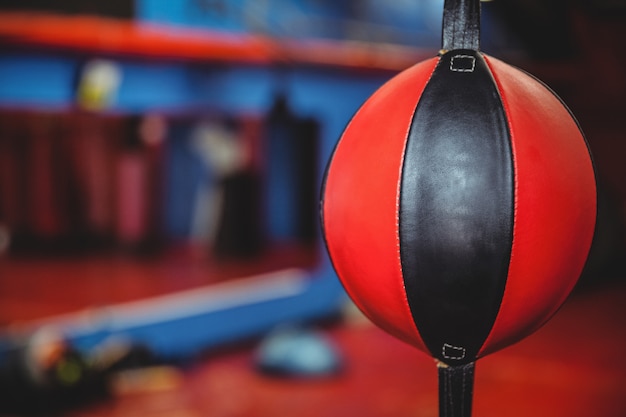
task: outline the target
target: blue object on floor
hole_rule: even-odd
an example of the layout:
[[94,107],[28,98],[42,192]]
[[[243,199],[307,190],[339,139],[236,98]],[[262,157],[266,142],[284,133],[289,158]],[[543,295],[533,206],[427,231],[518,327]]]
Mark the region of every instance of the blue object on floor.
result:
[[326,338],[318,332],[297,327],[280,327],[268,335],[258,348],[256,358],[256,366],[262,373],[275,376],[294,377],[299,377],[303,378],[332,376],[338,374],[342,368],[342,359],[334,345]]

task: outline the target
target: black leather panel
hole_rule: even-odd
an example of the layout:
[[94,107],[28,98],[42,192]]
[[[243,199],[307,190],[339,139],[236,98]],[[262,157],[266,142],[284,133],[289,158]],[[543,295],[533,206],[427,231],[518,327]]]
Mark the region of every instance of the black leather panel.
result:
[[442,49],[448,51],[458,49],[468,49],[479,50],[480,42],[480,0],[445,0],[442,29]]
[[421,336],[433,355],[445,363],[456,365],[472,362],[493,325],[503,295],[512,244],[514,191],[512,155],[507,121],[498,91],[487,65],[479,53],[471,50],[455,50],[443,55],[417,106],[408,139],[402,175],[399,216],[401,261],[409,305]]

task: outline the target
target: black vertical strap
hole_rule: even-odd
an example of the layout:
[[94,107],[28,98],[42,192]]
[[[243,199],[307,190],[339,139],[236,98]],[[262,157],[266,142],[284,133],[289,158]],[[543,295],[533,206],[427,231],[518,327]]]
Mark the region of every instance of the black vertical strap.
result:
[[438,362],[439,396],[439,417],[471,417],[474,377],[475,362],[472,362],[465,365],[457,366],[449,366]]
[[464,49],[479,50],[480,44],[480,0],[445,0],[444,7],[442,35],[442,49],[448,51],[458,49]]

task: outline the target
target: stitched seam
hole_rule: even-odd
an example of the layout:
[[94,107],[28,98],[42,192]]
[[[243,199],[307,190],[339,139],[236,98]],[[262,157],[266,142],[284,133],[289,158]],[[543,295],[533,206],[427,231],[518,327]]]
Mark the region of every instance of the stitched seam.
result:
[[460,411],[461,417],[465,417],[465,410],[464,412],[465,407],[465,403],[466,383],[466,367],[465,365],[462,369],[462,373],[461,392],[461,407]]
[[448,411],[451,416],[454,412],[454,405],[453,384],[453,372],[455,372],[451,370],[451,372],[448,376],[447,383],[448,381],[448,387],[447,391],[448,391],[449,404]]
[[[450,70],[454,72],[474,72],[475,68],[476,59],[474,56],[468,55],[456,55],[451,58],[450,63]],[[457,58],[469,58],[472,60],[472,64],[471,68],[466,69],[460,68],[455,68],[454,65],[454,60]]]
[[424,91],[432,79],[434,73],[441,62],[441,58],[439,58],[432,70],[417,101],[417,103],[412,113],[405,136],[405,141],[402,152],[397,186],[396,191],[396,246],[399,269],[402,277],[403,298],[410,317],[411,317],[417,334],[423,344],[425,349],[430,350],[427,346],[420,333],[412,313],[408,299],[404,277],[401,254],[400,241],[400,200],[401,188],[403,176],[402,177],[406,152],[410,133],[412,125],[419,102],[421,99]]
[[[513,188],[513,217],[511,236],[511,249],[509,261],[509,268],[513,261],[516,244],[516,233],[515,222],[518,212],[518,198],[519,184],[517,174],[517,157],[515,149],[514,132],[512,121],[510,117],[511,112],[508,103],[505,99],[502,86],[499,80],[497,79],[489,56],[483,55],[488,68],[492,75],[496,87],[500,96],[500,100],[502,104],[507,122],[510,139],[512,166]],[[500,304],[499,309],[491,329],[477,353],[480,354],[487,344],[487,342],[491,342],[491,338],[498,322],[498,318],[502,309],[506,297],[508,281],[508,271],[507,274],[507,279]]]
[[[466,350],[465,348],[461,347],[454,346],[447,343],[444,343],[442,349],[442,356],[447,359],[461,360],[465,358]],[[446,349],[450,349],[456,352],[460,352],[462,354],[459,356],[454,355],[456,356],[449,355],[446,353]]]

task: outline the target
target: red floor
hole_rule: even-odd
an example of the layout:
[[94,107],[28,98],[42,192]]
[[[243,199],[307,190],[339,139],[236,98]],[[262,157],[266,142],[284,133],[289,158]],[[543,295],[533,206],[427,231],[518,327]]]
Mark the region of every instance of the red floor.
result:
[[305,248],[289,247],[270,250],[262,256],[246,261],[215,261],[196,249],[187,248],[179,253],[170,253],[157,258],[141,258],[124,255],[46,258],[34,257],[0,258],[0,327],[62,314],[71,313],[109,305],[201,287],[222,281],[240,278],[284,268],[314,266],[319,252]]
[[[146,389],[126,391],[111,402],[74,413],[72,417],[170,416],[175,417],[228,416],[370,417],[437,417],[436,369],[431,359],[369,325],[351,324],[332,329],[326,333],[338,344],[346,359],[346,371],[339,377],[318,381],[295,381],[270,379],[253,371],[253,348],[232,351],[207,359],[192,370],[170,376]],[[551,322],[534,335],[517,345],[479,361],[477,366],[474,415],[480,417],[593,417],[626,417],[626,286],[622,285],[591,293],[575,295]]]
[[[340,417],[434,417],[438,416],[435,365],[430,358],[362,321],[350,321],[323,331],[338,345],[346,361],[345,373],[337,377],[315,381],[277,380],[260,375],[252,367],[254,346],[234,349],[208,357],[187,370],[167,369],[151,374],[152,378],[139,383],[118,385],[117,395],[110,401],[74,411],[66,417],[208,417],[217,416],[250,417],[291,416]],[[477,365],[474,411],[475,417],[626,417],[626,284],[614,284],[574,294],[553,320],[535,334],[516,345],[479,361]],[[0,310],[4,323],[37,317],[47,311],[57,313],[85,306],[85,299],[91,302],[123,301],[142,294],[150,295],[187,286],[207,284],[207,264],[172,264],[171,268],[127,261],[56,261],[42,269],[39,263],[0,261]],[[79,273],[80,280],[71,281]]]
[[[379,417],[437,417],[436,369],[431,359],[369,325],[346,324],[326,332],[338,344],[346,359],[346,370],[342,376],[318,381],[294,381],[273,379],[259,375],[252,368],[253,348],[227,352],[197,364],[194,369],[164,379],[148,388],[120,394],[114,401],[74,413],[71,417],[163,416],[180,417],[218,416]],[[620,285],[573,296],[555,318],[537,333],[516,345],[479,361],[477,365],[474,411],[475,417],[626,417],[626,285]]]

